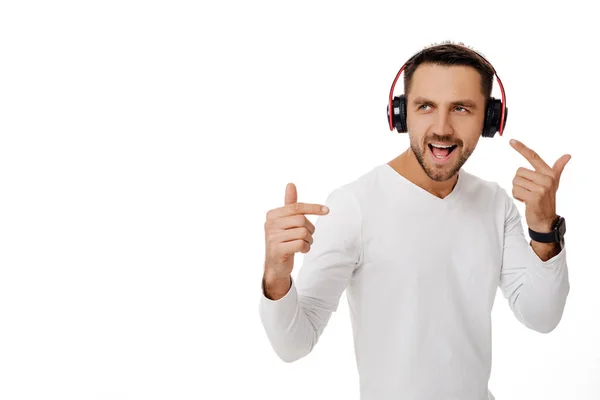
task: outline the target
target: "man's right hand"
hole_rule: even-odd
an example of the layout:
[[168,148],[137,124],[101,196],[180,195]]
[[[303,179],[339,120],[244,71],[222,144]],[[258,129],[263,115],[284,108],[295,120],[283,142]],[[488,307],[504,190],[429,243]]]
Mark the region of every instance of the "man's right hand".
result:
[[285,205],[268,211],[265,224],[265,240],[266,246],[264,280],[267,294],[272,298],[281,298],[289,290],[290,278],[293,267],[295,253],[299,252],[306,253],[310,250],[313,240],[312,236],[315,230],[314,226],[304,215],[326,215],[329,211],[325,206],[318,204],[298,203],[296,187],[293,183],[289,183],[286,188],[285,199]]

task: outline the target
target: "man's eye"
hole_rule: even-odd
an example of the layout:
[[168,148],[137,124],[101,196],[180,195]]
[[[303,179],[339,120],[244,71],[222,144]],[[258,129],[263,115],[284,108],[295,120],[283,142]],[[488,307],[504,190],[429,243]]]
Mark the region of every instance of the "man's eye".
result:
[[455,108],[457,109],[461,109],[464,110],[460,112],[467,112],[467,110],[463,107],[459,106]]
[[421,110],[424,110],[424,107],[428,107],[431,105],[427,104],[423,104],[419,106],[420,111]]

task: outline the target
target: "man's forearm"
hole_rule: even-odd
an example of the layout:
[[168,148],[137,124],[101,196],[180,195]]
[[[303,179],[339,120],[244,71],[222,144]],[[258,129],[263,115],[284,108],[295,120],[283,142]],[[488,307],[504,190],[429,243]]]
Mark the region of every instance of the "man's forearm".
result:
[[560,253],[561,248],[559,243],[543,243],[532,240],[530,244],[533,250],[540,259],[543,262],[547,261]]
[[263,289],[265,296],[271,300],[278,300],[285,296],[288,292],[291,286],[291,276],[283,277],[272,277],[269,273],[265,271],[263,278]]

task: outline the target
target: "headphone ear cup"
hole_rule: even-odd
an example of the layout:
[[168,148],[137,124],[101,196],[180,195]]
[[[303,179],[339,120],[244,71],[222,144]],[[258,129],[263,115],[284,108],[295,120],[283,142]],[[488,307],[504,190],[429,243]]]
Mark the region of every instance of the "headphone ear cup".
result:
[[[496,99],[492,97],[488,101],[486,108],[485,119],[482,133],[482,137],[493,138],[495,134],[499,131],[501,114],[502,114],[502,104],[501,100]],[[507,114],[505,114],[505,122],[506,120]]]
[[403,133],[407,132],[406,113],[406,108],[405,95],[394,97],[393,102],[393,109],[394,111],[393,116],[393,120],[394,126],[398,133]]

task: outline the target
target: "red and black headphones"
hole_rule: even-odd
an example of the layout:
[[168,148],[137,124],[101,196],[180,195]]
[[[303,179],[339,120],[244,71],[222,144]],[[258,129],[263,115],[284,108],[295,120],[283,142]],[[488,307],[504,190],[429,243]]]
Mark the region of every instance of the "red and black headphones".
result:
[[[508,110],[506,106],[506,99],[503,85],[494,68],[482,55],[471,49],[469,49],[483,59],[491,66],[493,70],[502,93],[502,101],[491,97],[488,100],[486,108],[484,125],[482,132],[482,136],[492,138],[497,132],[502,136],[506,123]],[[399,134],[407,132],[407,128],[406,117],[407,113],[406,108],[406,101],[404,95],[393,97],[393,92],[397,81],[400,75],[408,63],[417,56],[423,52],[421,51],[409,59],[402,67],[397,74],[392,85],[389,96],[389,102],[387,108],[388,123],[391,131],[395,128]],[[390,107],[395,112],[389,113]]]

